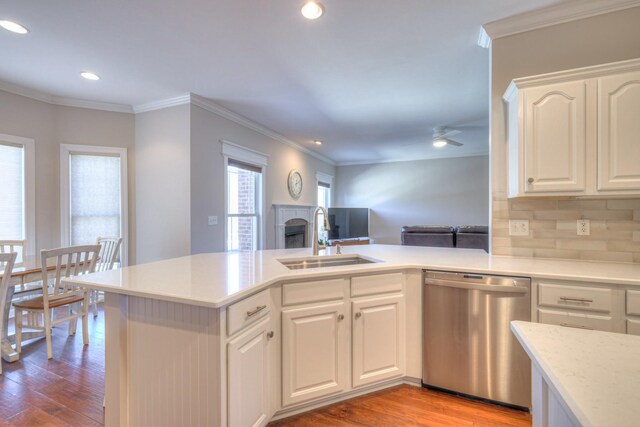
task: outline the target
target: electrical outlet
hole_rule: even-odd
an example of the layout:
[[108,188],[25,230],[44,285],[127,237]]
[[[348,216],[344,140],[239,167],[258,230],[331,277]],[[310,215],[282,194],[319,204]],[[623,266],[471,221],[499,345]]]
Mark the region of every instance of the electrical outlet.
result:
[[579,219],[581,220],[577,220],[577,235],[590,235],[590,221],[585,219]]
[[509,220],[509,234],[512,236],[529,236],[529,220]]
[[210,226],[217,225],[218,223],[218,216],[208,216],[208,225]]

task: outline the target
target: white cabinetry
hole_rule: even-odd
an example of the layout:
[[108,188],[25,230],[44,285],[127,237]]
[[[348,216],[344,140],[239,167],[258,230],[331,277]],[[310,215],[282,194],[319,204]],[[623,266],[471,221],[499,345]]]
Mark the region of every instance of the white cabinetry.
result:
[[282,310],[282,374],[283,406],[295,404],[341,392],[346,389],[347,333],[346,304],[342,301],[316,306]]
[[503,97],[508,104],[509,197],[546,196],[640,195],[640,93],[640,59],[622,62],[517,79],[512,82]]
[[352,361],[352,377],[353,387],[357,387],[404,375],[405,352],[404,295],[394,295],[360,300],[352,303],[353,322]]
[[573,194],[582,194],[585,190],[586,138],[586,86],[583,80],[533,88],[523,92],[524,114],[524,161],[525,193],[569,192]]
[[270,418],[269,400],[271,384],[269,380],[270,374],[269,340],[274,334],[270,329],[270,316],[230,341],[228,347],[228,426],[263,426],[267,424]]
[[640,71],[629,73],[599,78],[598,83],[598,177],[597,190],[601,191],[614,190],[640,190]]
[[534,285],[537,290],[535,302],[536,306],[534,312],[538,323],[552,324],[566,327],[625,333],[624,316],[624,291],[615,285],[589,284],[581,282],[559,281],[543,279],[534,279]]

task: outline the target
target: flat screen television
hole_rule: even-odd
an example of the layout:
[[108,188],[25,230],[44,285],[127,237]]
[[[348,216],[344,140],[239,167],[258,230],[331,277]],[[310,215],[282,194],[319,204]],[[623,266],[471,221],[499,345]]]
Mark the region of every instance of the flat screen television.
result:
[[330,240],[360,238],[369,236],[369,208],[329,208],[328,213],[329,223],[331,228],[327,235]]

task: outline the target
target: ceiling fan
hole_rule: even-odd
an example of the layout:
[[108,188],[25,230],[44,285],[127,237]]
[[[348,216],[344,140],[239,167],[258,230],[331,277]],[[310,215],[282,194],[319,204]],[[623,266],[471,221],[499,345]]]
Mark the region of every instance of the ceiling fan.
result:
[[463,146],[463,144],[450,138],[463,132],[459,130],[450,130],[445,127],[435,127],[433,137],[433,146],[437,148],[441,148],[447,146],[445,145],[450,145],[458,147]]

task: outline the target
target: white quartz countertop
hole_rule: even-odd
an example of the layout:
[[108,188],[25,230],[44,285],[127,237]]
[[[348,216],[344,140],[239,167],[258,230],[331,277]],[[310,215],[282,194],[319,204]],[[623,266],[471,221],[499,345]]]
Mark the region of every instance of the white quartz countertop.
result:
[[[380,261],[375,263],[337,267],[290,270],[277,260],[284,259],[312,257],[311,249],[270,250],[251,252],[234,252],[201,254],[171,259],[66,279],[77,284],[104,291],[211,307],[221,307],[277,282],[301,280],[334,275],[373,273],[404,269],[427,269],[561,279],[640,286],[640,264],[605,263],[582,261],[567,261],[497,256],[492,256],[480,250],[448,248],[434,248],[388,245],[343,246],[342,251],[346,256],[355,254]],[[322,256],[335,256],[335,247],[321,252]]]
[[547,383],[555,392],[567,412],[575,417],[581,426],[606,426],[617,427],[637,425],[640,419],[640,337],[629,335],[596,331],[575,329],[552,325],[516,321],[511,323],[512,330]]

